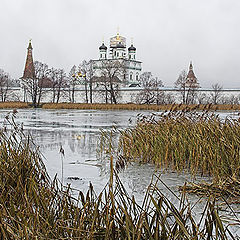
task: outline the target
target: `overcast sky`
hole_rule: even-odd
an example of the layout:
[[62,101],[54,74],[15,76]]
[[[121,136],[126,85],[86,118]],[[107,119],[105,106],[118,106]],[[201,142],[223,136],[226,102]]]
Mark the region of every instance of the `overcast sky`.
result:
[[10,73],[11,77],[18,78],[22,76],[26,55],[26,49],[30,38],[32,39],[34,59],[47,63],[50,67],[63,68],[68,72],[73,64],[78,65],[82,60],[97,59],[99,55],[98,50],[104,36],[106,45],[109,46],[109,38],[116,35],[118,26],[121,35],[127,38],[128,45],[130,45],[132,37],[137,50],[137,59],[143,62],[143,71],[150,71],[156,76],[163,80],[165,86],[172,86],[182,69],[188,69],[189,63],[192,59],[195,73],[202,87],[210,87],[214,83],[219,83],[226,88],[240,88],[240,0],[0,0],[0,68]]

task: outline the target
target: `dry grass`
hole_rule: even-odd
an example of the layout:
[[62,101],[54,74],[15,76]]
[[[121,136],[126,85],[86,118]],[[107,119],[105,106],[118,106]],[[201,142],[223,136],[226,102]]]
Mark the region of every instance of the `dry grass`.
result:
[[214,201],[208,201],[200,219],[196,220],[190,206],[185,201],[184,194],[180,200],[179,207],[174,206],[161,192],[157,187],[157,182],[161,180],[156,176],[149,185],[142,206],[136,203],[134,197],[130,197],[124,188],[113,167],[113,162],[111,157],[111,171],[109,183],[98,196],[94,192],[92,184],[86,194],[79,192],[79,197],[75,200],[71,195],[71,187],[62,188],[56,178],[53,182],[49,179],[48,175],[41,159],[41,155],[29,136],[25,136],[9,115],[6,119],[11,125],[11,129],[6,132],[4,127],[0,134],[0,161],[1,165],[0,172],[0,239],[160,239],[164,240],[177,239],[181,240],[186,239],[234,239],[234,237],[222,221]]
[[[169,113],[163,113],[156,117],[153,116],[149,117],[141,116],[138,121],[136,127],[120,131],[120,135],[117,152],[110,144],[112,138],[106,133],[102,134],[101,147],[102,152],[107,151],[108,154],[115,154],[118,159],[117,163],[117,168],[125,167],[129,162],[133,161],[141,163],[152,163],[163,169],[170,169],[182,173],[183,171],[190,172],[193,177],[197,175],[211,176],[213,181],[211,189],[206,186],[205,193],[210,194],[214,192],[218,195],[224,194],[240,197],[240,123],[239,119],[233,119],[227,118],[223,121],[217,116],[206,111],[202,113],[191,111],[187,108],[181,111],[175,111],[174,107]],[[201,185],[199,185],[199,193],[203,190]],[[197,189],[195,184],[194,190]]]
[[240,105],[214,105],[210,104],[204,105],[189,105],[177,104],[169,105],[171,104],[161,105],[151,105],[129,104],[96,104],[74,103],[60,103],[56,104],[52,103],[46,103],[41,107],[44,109],[89,109],[110,110],[145,110],[162,111],[169,110],[173,108],[173,106],[175,110],[181,110],[186,109],[187,106],[190,110],[202,110],[207,109],[215,111],[218,110],[240,110]]
[[[207,109],[215,111],[218,110],[240,110],[240,105],[214,105],[210,104],[204,105],[189,105],[177,104],[169,105],[171,104],[161,105],[152,105],[130,104],[96,104],[74,103],[44,103],[40,105],[44,109],[83,109],[116,110],[144,110],[163,111],[172,109],[174,107],[175,110],[182,110],[188,107],[190,111],[193,110],[202,110]],[[0,102],[0,109],[9,108],[15,109],[24,108],[28,108],[32,107],[31,103],[19,102]]]
[[29,103],[23,102],[0,102],[0,109],[10,108],[15,109],[25,108],[29,108],[30,107]]

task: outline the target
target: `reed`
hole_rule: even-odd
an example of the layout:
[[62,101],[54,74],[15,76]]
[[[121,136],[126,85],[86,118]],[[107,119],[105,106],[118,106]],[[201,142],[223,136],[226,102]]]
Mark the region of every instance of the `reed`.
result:
[[[175,111],[174,105],[170,112],[161,113],[157,116],[152,115],[151,117],[140,116],[135,127],[119,131],[120,136],[118,142],[117,151],[107,148],[108,145],[102,141],[105,144],[108,154],[114,154],[118,160],[116,164],[117,168],[124,168],[129,162],[134,161],[140,163],[150,163],[154,164],[161,169],[169,169],[179,173],[186,172],[191,174],[193,178],[197,175],[204,176],[212,176],[212,189],[208,188],[205,183],[206,191],[211,194],[215,187],[215,192],[228,195],[236,196],[240,196],[240,123],[239,119],[235,119],[227,118],[223,121],[215,114],[205,111],[201,113],[194,111],[190,111],[188,107],[181,111]],[[203,185],[199,185],[199,190],[201,191]],[[105,149],[103,145],[100,149]],[[194,188],[196,191],[196,184]]]
[[214,105],[210,104],[204,105],[192,105],[174,104],[158,105],[150,104],[152,105],[142,104],[100,104],[72,103],[46,103],[42,105],[43,110],[44,109],[82,109],[109,110],[145,110],[162,111],[169,110],[173,108],[174,105],[175,110],[182,110],[186,108],[186,106],[190,110],[203,110],[207,108],[208,109],[213,111],[220,110],[240,110],[240,105]]
[[[0,172],[0,239],[7,239],[165,239],[180,239],[231,239],[235,237],[221,219],[218,209],[214,199],[209,199],[200,219],[196,219],[192,209],[185,200],[185,195],[183,194],[178,206],[174,206],[162,193],[157,187],[157,183],[162,180],[158,176],[154,176],[146,192],[142,205],[137,204],[134,197],[130,197],[123,186],[113,166],[113,159],[110,160],[111,169],[109,182],[100,194],[96,195],[91,184],[86,194],[80,191],[77,199],[72,196],[70,186],[63,188],[57,178],[51,181],[42,162],[41,154],[30,137],[24,134],[21,129],[10,115],[5,119],[11,127],[8,131],[4,127],[0,132],[0,161],[1,165]],[[237,218],[235,224],[240,224]]]
[[0,102],[0,109],[10,108],[15,109],[25,108],[29,108],[30,107],[29,103],[23,102]]

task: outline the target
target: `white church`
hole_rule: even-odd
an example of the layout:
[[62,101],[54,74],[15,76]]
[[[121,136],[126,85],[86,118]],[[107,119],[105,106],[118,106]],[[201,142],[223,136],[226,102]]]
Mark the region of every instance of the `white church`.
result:
[[112,61],[110,62],[116,61],[120,62],[124,67],[124,74],[118,77],[121,83],[124,83],[124,87],[132,87],[139,86],[139,80],[142,69],[142,62],[137,60],[136,55],[136,47],[133,46],[133,43],[127,50],[126,42],[126,38],[122,36],[120,36],[118,32],[117,35],[111,38],[110,39],[109,51],[108,48],[104,43],[104,41],[102,44],[99,48],[99,59],[95,60],[92,60],[93,64],[93,68],[95,69],[95,76],[97,77],[101,77],[101,71],[103,67],[103,62],[106,61]]

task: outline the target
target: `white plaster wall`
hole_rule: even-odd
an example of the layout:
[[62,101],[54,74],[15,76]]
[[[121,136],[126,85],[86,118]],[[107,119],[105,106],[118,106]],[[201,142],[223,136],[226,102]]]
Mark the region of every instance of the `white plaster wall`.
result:
[[[119,91],[118,103],[126,103],[135,102],[138,95],[141,94],[141,88],[121,88]],[[8,101],[24,101],[24,93],[23,88],[19,87],[17,88],[10,88],[8,95]],[[238,98],[240,102],[240,89],[223,89],[221,92],[221,98]],[[167,88],[160,89],[166,94],[171,94],[175,99],[176,104],[181,102],[181,95],[179,91],[175,89]],[[103,91],[95,90],[93,92],[93,103],[105,103],[105,95]],[[83,88],[79,88],[75,90],[75,102],[80,103],[85,103],[85,92]],[[43,94],[42,98],[42,102],[52,102],[52,93],[51,89],[46,89]],[[195,92],[199,95],[201,94],[205,94],[208,100],[209,98],[210,100],[212,91],[211,89],[200,89]],[[69,91],[64,91],[60,98],[60,102],[70,102],[69,97]],[[31,102],[31,98],[29,95],[27,98],[28,102]]]

